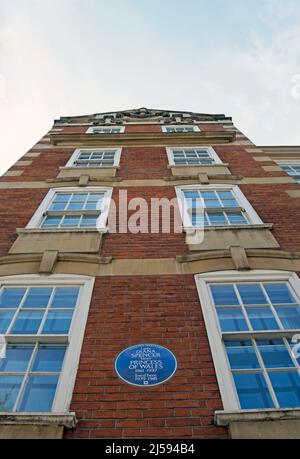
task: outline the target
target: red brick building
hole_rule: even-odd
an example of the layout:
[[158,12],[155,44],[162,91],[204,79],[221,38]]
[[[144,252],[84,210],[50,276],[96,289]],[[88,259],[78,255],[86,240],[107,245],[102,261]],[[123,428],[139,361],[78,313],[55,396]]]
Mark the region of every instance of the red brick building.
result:
[[[233,125],[230,117],[197,113],[140,109],[120,112],[61,118],[55,122],[53,128],[0,179],[0,331],[3,355],[0,361],[0,438],[189,438],[300,437],[300,384],[297,336],[300,331],[300,239],[299,222],[300,200],[300,147],[257,147]],[[167,348],[176,357],[178,367],[172,377],[156,385],[143,387],[123,381],[114,369],[117,356],[128,347],[151,343]],[[172,202],[169,229],[167,210],[161,200]],[[182,231],[173,230],[179,215]]]

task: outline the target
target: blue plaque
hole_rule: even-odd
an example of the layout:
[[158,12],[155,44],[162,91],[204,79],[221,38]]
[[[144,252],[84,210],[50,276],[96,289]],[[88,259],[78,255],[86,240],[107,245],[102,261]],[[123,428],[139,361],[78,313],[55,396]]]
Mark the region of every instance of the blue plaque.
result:
[[177,362],[173,353],[166,348],[155,344],[140,344],[128,348],[122,351],[115,360],[115,369],[118,375],[122,380],[131,385],[148,387],[158,385],[164,383],[172,377],[176,371],[177,367]]

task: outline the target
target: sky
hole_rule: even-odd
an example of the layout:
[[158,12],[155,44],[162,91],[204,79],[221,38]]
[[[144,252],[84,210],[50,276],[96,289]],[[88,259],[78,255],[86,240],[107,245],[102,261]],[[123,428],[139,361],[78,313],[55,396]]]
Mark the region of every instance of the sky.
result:
[[4,172],[51,128],[53,121],[61,116],[87,114],[142,107],[210,113],[223,113],[232,117],[236,125],[258,145],[300,145],[300,0],[57,0],[0,0],[0,174]]

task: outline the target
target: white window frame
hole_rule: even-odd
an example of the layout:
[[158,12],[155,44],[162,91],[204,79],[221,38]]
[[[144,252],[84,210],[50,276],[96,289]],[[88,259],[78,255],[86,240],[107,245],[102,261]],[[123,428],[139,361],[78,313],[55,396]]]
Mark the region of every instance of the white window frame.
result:
[[161,126],[162,130],[162,132],[168,133],[167,128],[172,128],[176,127],[183,128],[193,128],[193,132],[199,132],[201,131],[198,125],[194,124],[196,125],[167,125]]
[[[99,231],[106,231],[108,227],[106,227],[108,216],[111,200],[113,189],[106,187],[65,187],[50,189],[45,197],[26,226],[26,229],[40,229],[40,231],[49,231],[49,228],[41,228],[41,226],[45,213],[48,209],[56,193],[68,194],[69,193],[95,193],[104,192],[105,196],[103,202],[103,209],[100,214],[97,222],[96,228],[90,228]],[[64,228],[63,230],[64,232],[71,231],[82,230],[86,228]],[[59,231],[59,228],[52,228],[56,231]]]
[[218,164],[223,164],[221,160],[215,151],[211,146],[180,146],[176,147],[166,147],[167,154],[169,163],[169,165],[177,167],[195,167],[202,166],[204,167],[208,165],[198,164],[175,164],[173,151],[175,150],[198,149],[206,150],[210,158],[214,161],[211,165]]
[[82,166],[87,169],[90,168],[101,168],[99,169],[106,168],[115,167],[119,166],[121,156],[122,148],[94,148],[96,149],[90,148],[79,148],[81,149],[76,149],[70,158],[65,167],[79,168],[80,166],[77,166],[74,164],[78,159],[81,153],[88,152],[101,152],[106,151],[115,152],[114,162],[113,166],[92,166],[92,165],[88,167]]
[[[236,271],[229,271],[200,274],[195,275],[195,279],[209,341],[211,351],[223,405],[225,411],[249,411],[240,409],[239,398],[235,386],[229,362],[223,342],[222,332],[221,332],[217,315],[216,308],[213,301],[208,284],[213,283],[228,283],[232,284],[240,282],[288,282],[300,299],[300,280],[296,273],[284,271],[260,270],[254,270],[246,274]],[[265,331],[263,332],[245,332],[246,340],[256,335],[266,339],[266,335],[273,336],[277,336],[276,331]],[[280,335],[284,336],[284,331],[282,331]],[[254,411],[260,411],[259,409]]]
[[[232,191],[241,208],[245,211],[247,218],[249,222],[248,224],[235,226],[236,225],[228,225],[228,228],[232,227],[243,227],[251,225],[258,225],[263,224],[263,222],[245,196],[237,185],[220,184],[214,185],[203,185],[182,185],[175,187],[179,208],[183,224],[183,229],[197,229],[197,226],[192,225],[191,217],[187,209],[187,205],[185,205],[185,199],[184,192],[187,191],[199,190],[200,191]],[[203,229],[210,228],[218,228],[218,226],[210,226]],[[221,210],[221,208],[216,208],[216,212]]]
[[[113,129],[117,128],[121,130],[117,133],[110,133],[106,135],[109,135],[120,134],[125,132],[125,126],[123,125],[102,125],[100,126],[91,126],[87,129],[86,134],[97,134],[97,133],[94,132],[95,129],[105,129],[109,128]],[[101,133],[103,134],[98,134],[99,135],[105,134],[107,133]]]
[[[23,344],[34,343],[38,341],[42,344],[57,344],[68,345],[52,406],[52,413],[67,413],[69,410],[78,369],[82,345],[94,286],[95,278],[81,275],[57,274],[46,276],[37,275],[21,275],[4,277],[0,277],[0,286],[28,287],[53,286],[76,286],[80,287],[80,291],[67,341],[65,340],[64,335],[39,336],[38,338],[34,335],[14,335],[7,337],[7,344]],[[18,414],[12,412],[11,415]]]

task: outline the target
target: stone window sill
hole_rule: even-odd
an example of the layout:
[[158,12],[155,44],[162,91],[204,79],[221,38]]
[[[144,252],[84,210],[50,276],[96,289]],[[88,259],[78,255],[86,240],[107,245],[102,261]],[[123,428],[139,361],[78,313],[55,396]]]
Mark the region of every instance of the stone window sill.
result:
[[[231,231],[232,230],[249,230],[253,229],[254,230],[265,229],[272,230],[273,228],[273,224],[247,224],[243,225],[228,225],[220,226],[222,225],[212,226],[205,226],[204,229],[205,232],[214,231],[218,231],[218,230],[222,231],[227,230]],[[183,229],[185,233],[189,234],[193,234],[197,232],[198,231],[203,231],[203,227],[196,227],[190,226],[192,227],[184,227]]]
[[0,425],[15,425],[46,426],[63,427],[67,429],[74,429],[77,424],[76,415],[73,411],[68,413],[0,413]]
[[22,234],[47,233],[106,233],[108,230],[107,226],[102,228],[18,228],[17,227],[16,232],[18,235]]
[[216,167],[222,168],[223,167],[229,167],[229,163],[212,163],[210,164],[170,164],[166,167],[168,167],[168,169],[176,168],[174,169],[179,168],[201,168],[205,169],[208,168],[208,169]]
[[229,168],[229,163],[214,163],[205,165],[203,164],[187,165],[185,164],[181,165],[175,164],[177,165],[168,165],[168,167],[171,171],[173,176],[184,176],[197,175],[203,173],[209,175],[217,175],[226,176],[231,175]]
[[71,413],[0,413],[0,439],[24,439],[63,439],[65,430],[70,430],[75,428],[77,424],[75,413],[69,412]]
[[251,421],[255,422],[260,421],[272,421],[281,420],[279,421],[288,420],[300,420],[300,408],[291,408],[289,409],[276,409],[254,410],[228,411],[215,411],[215,424],[218,426],[227,426],[233,422],[247,422]]
[[69,253],[89,253],[98,254],[100,249],[103,237],[103,234],[107,232],[107,227],[103,228],[68,228],[64,229],[60,228],[43,229],[39,228],[18,228],[16,231],[18,236],[9,251],[9,254],[39,253],[43,253],[46,251],[55,251]]
[[84,167],[65,166],[59,168],[59,172],[56,178],[74,178],[79,177],[82,175],[88,175],[91,177],[99,178],[106,177],[115,177],[120,166],[102,166],[94,167],[96,166]]
[[118,166],[87,166],[89,167],[83,166],[61,166],[60,165],[59,170],[71,170],[76,171],[79,169],[88,170],[86,171],[93,169],[91,170],[97,169],[95,170],[108,169],[113,169],[117,170],[121,168]]

